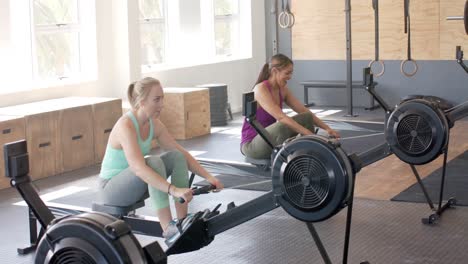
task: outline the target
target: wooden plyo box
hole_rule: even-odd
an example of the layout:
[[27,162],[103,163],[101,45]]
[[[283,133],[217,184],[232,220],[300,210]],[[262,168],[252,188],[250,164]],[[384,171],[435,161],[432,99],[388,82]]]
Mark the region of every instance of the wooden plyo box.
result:
[[24,117],[20,116],[0,116],[0,144],[1,148],[0,155],[0,189],[6,188],[10,186],[9,179],[5,177],[5,169],[4,158],[3,145],[15,141],[25,139],[25,122]]
[[25,130],[25,136],[27,143],[27,147],[29,158],[29,174],[32,180],[43,178],[57,173],[58,165],[57,159],[58,157],[58,135],[57,128],[58,124],[57,120],[59,111],[55,108],[40,102],[26,104],[0,108],[0,115],[13,115],[24,116]]
[[108,141],[109,135],[118,119],[122,116],[122,100],[119,98],[93,97],[67,97],[60,100],[65,100],[71,105],[78,105],[80,106],[91,105],[92,109],[94,151],[94,163],[100,163],[104,156]]
[[164,107],[159,118],[165,125],[171,134],[176,139],[188,139],[199,136],[205,135],[210,133],[211,126],[210,113],[210,102],[209,89],[205,88],[164,88]]

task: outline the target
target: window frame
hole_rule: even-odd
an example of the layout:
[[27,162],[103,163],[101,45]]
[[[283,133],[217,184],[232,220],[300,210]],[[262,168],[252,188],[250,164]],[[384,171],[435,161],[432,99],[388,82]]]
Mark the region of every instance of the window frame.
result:
[[[38,86],[50,86],[47,84],[59,84],[69,80],[74,83],[84,80],[97,79],[97,61],[96,18],[95,1],[83,0],[76,0],[76,20],[68,23],[63,23],[39,25],[35,25],[34,8],[34,0],[29,0],[29,18],[31,30],[30,38],[31,52],[31,56],[30,65],[32,65],[32,73],[31,80],[41,85]],[[36,37],[42,34],[77,34],[73,49],[77,51],[76,58],[71,54],[71,60],[75,60],[77,64],[75,70],[66,75],[60,76],[56,75],[56,78],[40,78]]]
[[[143,62],[143,58],[141,58],[141,64],[142,72],[150,71],[155,68],[166,63],[168,59],[169,55],[168,46],[169,42],[168,9],[168,0],[158,0],[161,1],[162,11],[162,17],[158,18],[142,18],[138,15],[138,25],[140,29],[140,42],[142,38],[141,31],[142,25],[156,25],[160,26],[164,29],[163,40],[163,58],[160,63],[146,64]],[[140,7],[141,9],[140,0],[138,0],[138,9],[140,15]],[[140,51],[140,57],[141,55],[141,50]],[[140,49],[142,49],[141,44]]]
[[[241,15],[241,5],[240,0],[229,0],[233,2],[237,2],[237,13],[232,13],[228,14],[218,15],[215,12],[216,8],[215,7],[215,0],[212,0],[213,20],[213,38],[214,46],[213,44],[214,49],[212,52],[216,58],[230,57],[234,57],[239,56],[240,52],[239,50],[240,48],[239,44],[241,27],[241,23],[240,19]],[[216,44],[216,28],[217,22],[230,22],[231,25],[235,25],[234,30],[232,26],[230,31],[231,39],[231,53],[218,54]]]

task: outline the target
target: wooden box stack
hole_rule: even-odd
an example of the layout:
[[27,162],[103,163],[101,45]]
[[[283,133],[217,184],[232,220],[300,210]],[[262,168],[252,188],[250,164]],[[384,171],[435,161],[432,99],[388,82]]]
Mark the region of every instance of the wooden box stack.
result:
[[210,133],[211,126],[210,113],[210,104],[209,89],[205,88],[164,88],[164,107],[161,113],[160,120],[165,124],[172,136],[176,139],[188,139],[199,136],[205,135]]
[[[0,130],[5,131],[17,131],[13,136],[4,135],[0,138],[1,144],[21,139],[27,140],[29,158],[30,176],[34,180],[92,165],[100,162],[103,157],[108,137],[113,126],[122,113],[121,99],[92,97],[68,97],[64,98],[53,99],[26,104],[0,108]],[[3,179],[3,157],[2,159],[1,175]],[[11,122],[19,122],[14,127]],[[1,182],[0,188],[5,187]]]

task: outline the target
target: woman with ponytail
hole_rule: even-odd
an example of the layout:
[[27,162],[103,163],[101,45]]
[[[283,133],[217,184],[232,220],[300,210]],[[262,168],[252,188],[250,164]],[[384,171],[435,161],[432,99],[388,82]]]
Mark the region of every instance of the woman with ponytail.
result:
[[[262,69],[253,90],[257,106],[256,118],[261,125],[271,134],[275,145],[281,144],[287,139],[299,134],[304,135],[309,135],[314,133],[314,127],[316,126],[325,130],[331,137],[340,137],[339,133],[332,129],[315,115],[296,98],[289,89],[286,82],[290,80],[293,72],[293,63],[291,59],[282,54],[276,54],[271,58],[270,62],[265,64]],[[245,120],[242,128],[241,147],[241,151],[245,156],[256,159],[269,159],[272,151],[270,147],[248,122]],[[283,104],[284,103],[297,113],[295,116],[291,117],[282,112]]]
[[[118,206],[129,206],[141,200],[147,192],[159,218],[164,237],[169,238],[177,233],[176,223],[172,218],[168,197],[182,198],[187,202],[181,203],[175,202],[177,218],[182,219],[187,216],[188,204],[192,199],[192,191],[188,185],[188,169],[204,178],[218,189],[222,189],[223,185],[200,165],[193,156],[175,141],[159,118],[163,105],[164,94],[160,82],[156,79],[148,77],[129,85],[127,95],[132,108],[117,121],[110,134],[99,177],[99,192],[98,199],[100,203]],[[151,149],[151,142],[155,138],[160,146],[166,152],[161,155],[148,155]]]

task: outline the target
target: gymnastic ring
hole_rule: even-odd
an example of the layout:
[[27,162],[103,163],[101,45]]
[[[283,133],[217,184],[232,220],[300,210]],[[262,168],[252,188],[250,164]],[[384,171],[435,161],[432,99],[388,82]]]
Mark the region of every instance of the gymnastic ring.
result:
[[[384,62],[380,60],[376,61],[377,60],[374,60],[370,61],[370,62],[368,66],[371,70],[371,73],[375,74],[373,75],[377,77],[378,77],[383,75],[385,71],[385,66]],[[380,73],[373,73],[372,70],[372,65],[376,62],[377,62],[381,65],[381,69],[382,69]]]
[[293,25],[294,27],[295,21],[295,17],[293,13],[289,13],[290,20],[289,27],[290,29]]
[[280,13],[278,17],[278,23],[281,28],[287,28],[289,24],[289,19],[290,21],[288,14],[284,11]]
[[[418,65],[415,60],[411,59],[408,59],[401,62],[400,69],[401,73],[407,77],[411,77],[415,75],[417,73],[418,69]],[[408,73],[404,71],[404,65],[408,62],[412,62],[414,64],[414,68],[413,72],[409,73]]]

